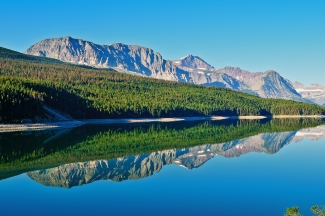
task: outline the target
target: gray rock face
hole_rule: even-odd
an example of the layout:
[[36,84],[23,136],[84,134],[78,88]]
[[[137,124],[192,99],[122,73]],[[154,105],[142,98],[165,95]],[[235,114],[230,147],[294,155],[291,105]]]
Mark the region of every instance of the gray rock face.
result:
[[287,80],[280,76],[280,74],[274,71],[266,71],[261,77],[261,81],[255,83],[250,86],[252,86],[252,90],[257,92],[260,96],[264,97],[275,98],[279,98],[292,99],[299,100],[297,99],[302,97],[295,91],[293,87]]
[[108,180],[119,181],[144,178],[150,176],[159,171],[166,165],[175,164],[188,169],[198,168],[207,161],[216,156],[222,156],[230,158],[235,157],[252,152],[264,152],[268,154],[273,154],[279,151],[281,148],[290,143],[295,136],[296,132],[273,133],[267,134],[261,134],[243,139],[220,144],[207,144],[185,149],[175,149],[155,152],[148,154],[118,158],[113,160],[101,160],[68,164],[54,168],[30,172],[26,174],[34,180],[44,185],[69,188],[86,184],[99,180]]
[[227,67],[219,70],[217,70],[235,78],[245,84],[250,90],[254,92],[258,95],[265,98],[278,98],[289,99],[306,102],[310,102],[303,99],[301,96],[294,88],[291,84],[290,81],[284,78],[278,73],[276,71],[270,70],[263,73],[261,72],[249,72],[241,69],[237,67]]
[[82,64],[102,68],[113,68],[119,71],[129,71],[155,78],[176,81],[187,82],[191,82],[189,75],[189,73],[178,68],[170,61],[163,59],[159,53],[156,53],[151,49],[139,46],[135,46],[118,43],[110,45],[99,45],[86,41],[69,37],[62,38],[46,39],[30,47],[25,53],[27,54],[46,57],[54,58],[59,60],[76,64]]
[[312,84],[309,86],[305,86],[301,83],[297,82],[295,82],[292,84],[296,91],[304,98],[314,102],[314,103],[325,106],[325,86],[320,85],[316,84]]
[[174,64],[181,68],[184,68],[185,70],[192,69],[204,70],[213,71],[215,70],[213,66],[210,65],[201,58],[197,56],[189,55],[187,56],[173,61]]
[[190,55],[180,59],[172,61],[163,59],[161,55],[151,49],[139,46],[118,43],[109,45],[100,45],[79,39],[75,39],[70,37],[47,39],[35,44],[28,49],[25,54],[54,58],[59,60],[76,64],[81,64],[101,68],[113,68],[118,71],[123,72],[131,72],[149,77],[167,80],[192,83],[209,86],[215,86],[224,87],[249,93],[263,97],[276,98],[292,99],[300,101],[306,101],[295,90],[292,86],[289,81],[280,76],[277,72],[272,71],[252,73],[238,68],[228,67],[221,69],[216,69],[199,57]]
[[193,83],[202,85],[207,86],[215,86],[237,90],[251,93],[256,94],[251,91],[247,85],[231,76],[221,71],[217,71],[214,67],[210,65],[201,58],[197,56],[189,55],[178,60],[174,60],[173,63],[175,65],[179,68],[185,71],[189,72],[189,76],[190,76]]
[[293,140],[296,142],[298,142],[304,139],[305,138],[309,138],[311,140],[317,140],[324,139],[325,137],[325,125],[323,125],[313,128],[303,129],[299,131],[295,134],[295,136]]

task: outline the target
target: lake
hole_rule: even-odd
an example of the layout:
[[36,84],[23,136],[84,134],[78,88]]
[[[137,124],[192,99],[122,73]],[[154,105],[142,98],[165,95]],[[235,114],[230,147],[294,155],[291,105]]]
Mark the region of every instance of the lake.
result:
[[264,120],[233,120],[109,125],[87,125],[72,129],[0,133],[0,203],[1,215],[221,215],[283,215],[287,207],[299,206],[302,215],[311,215],[310,206],[325,204],[325,175],[323,168],[325,161],[325,121],[320,119],[266,119]]

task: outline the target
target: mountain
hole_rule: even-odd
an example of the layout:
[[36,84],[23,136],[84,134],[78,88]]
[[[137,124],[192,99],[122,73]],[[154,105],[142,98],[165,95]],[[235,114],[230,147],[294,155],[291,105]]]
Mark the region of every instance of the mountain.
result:
[[159,53],[156,53],[151,49],[139,46],[127,45],[121,43],[117,43],[110,45],[99,45],[91,42],[69,37],[62,38],[46,39],[30,47],[24,54],[47,57],[61,60],[61,61],[91,66],[101,68],[113,68],[121,72],[128,71],[155,78],[176,81],[191,82],[188,72],[182,70],[174,65],[171,61],[163,59]]
[[325,126],[323,125],[312,128],[302,129],[298,131],[295,135],[294,139],[292,139],[296,142],[298,142],[304,139],[305,138],[309,138],[311,140],[317,140],[324,139],[325,137]]
[[295,90],[290,81],[282,77],[278,72],[271,70],[264,72],[265,73],[259,72],[250,72],[241,69],[237,67],[225,67],[216,71],[221,72],[235,78],[245,84],[250,89],[258,95],[265,98],[276,98],[291,99],[304,102],[310,102],[309,100],[303,99],[299,93]]
[[210,65],[201,58],[197,56],[189,55],[174,61],[173,62],[174,65],[183,70],[188,72],[191,79],[193,83],[202,85],[207,86],[215,86],[237,90],[256,95],[254,92],[250,91],[249,87],[242,82],[227,74],[222,72],[218,72],[214,67]]
[[[110,69],[100,69],[82,65],[76,65],[68,63],[57,63],[21,60],[13,58],[0,58],[1,73],[0,80],[0,96],[3,100],[0,109],[0,121],[7,122],[19,122],[26,117],[34,122],[45,114],[44,105],[53,109],[67,114],[74,118],[80,119],[103,118],[135,118],[168,117],[209,116],[236,116],[259,115],[267,116],[276,115],[324,115],[325,107],[285,100],[266,99],[226,88],[210,87],[205,87],[182,82],[176,82],[150,78],[143,75],[137,76],[117,72]],[[228,82],[223,85],[244,86],[244,84],[224,73],[217,72],[213,75]],[[185,72],[197,76],[198,73]]]
[[53,168],[34,171],[26,173],[30,178],[44,185],[50,186],[70,188],[76,186],[80,186],[84,184],[88,184],[100,180],[112,180],[118,182],[126,180],[134,180],[148,177],[160,171],[164,166],[174,164],[189,169],[198,168],[211,159],[217,156],[221,156],[229,158],[236,157],[252,152],[271,154],[275,154],[283,147],[293,142],[298,142],[306,138],[313,140],[325,139],[325,126],[322,125],[314,128],[302,129],[297,131],[274,133],[266,133],[260,134],[246,138],[219,144],[207,144],[185,149],[174,149],[154,152],[149,154],[144,154],[119,158],[111,160],[99,160],[66,164]]
[[292,84],[296,91],[304,98],[314,102],[314,103],[325,106],[325,86],[324,86],[317,84],[312,84],[309,86],[305,86],[301,83],[297,82],[295,82]]
[[281,148],[290,143],[295,136],[296,131],[291,132],[274,133],[266,134],[261,134],[243,139],[220,144],[210,144],[202,145],[191,148],[167,150],[155,152],[148,154],[117,158],[113,160],[100,160],[85,162],[81,162],[63,165],[53,168],[29,172],[26,174],[32,179],[44,185],[69,188],[91,183],[100,180],[111,180],[116,181],[133,180],[148,177],[158,172],[166,165],[175,164],[188,169],[198,168],[215,156],[222,156],[230,158],[235,157],[252,152],[264,152],[268,154],[273,154],[279,151]]
[[62,64],[64,63],[60,61],[55,59],[41,57],[30,55],[23,54],[19,52],[14,51],[6,48],[0,47],[0,58],[5,59],[12,59],[29,61],[40,62],[44,62],[53,63]]
[[186,70],[196,69],[203,70],[213,71],[215,70],[213,66],[210,65],[201,58],[197,56],[189,55],[187,56],[186,56],[177,60],[174,60],[173,63],[178,66],[178,67],[183,68]]
[[108,45],[99,45],[91,42],[68,37],[48,39],[39,42],[29,48],[25,53],[31,55],[47,57],[57,59],[66,62],[91,66],[101,68],[112,68],[121,72],[130,72],[154,78],[182,82],[194,83],[209,86],[215,86],[224,87],[245,92],[267,98],[278,98],[291,99],[299,101],[310,102],[299,95],[292,86],[289,81],[280,76],[277,72],[272,71],[253,73],[236,68],[228,67],[221,69],[216,69],[201,58],[197,56],[189,55],[180,59],[172,61],[163,59],[161,55],[151,49],[134,45],[127,45],[119,43]]

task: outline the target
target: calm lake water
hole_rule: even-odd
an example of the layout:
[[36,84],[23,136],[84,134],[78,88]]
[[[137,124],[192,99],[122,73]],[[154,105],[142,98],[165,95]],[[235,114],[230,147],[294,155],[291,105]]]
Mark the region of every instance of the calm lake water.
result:
[[109,126],[89,125],[68,130],[53,130],[28,132],[0,133],[0,215],[283,215],[287,207],[299,206],[303,215],[312,215],[309,210],[311,206],[325,204],[325,174],[323,169],[325,162],[325,124],[323,120],[304,119],[272,120],[235,120],[207,122],[191,122],[113,125]]

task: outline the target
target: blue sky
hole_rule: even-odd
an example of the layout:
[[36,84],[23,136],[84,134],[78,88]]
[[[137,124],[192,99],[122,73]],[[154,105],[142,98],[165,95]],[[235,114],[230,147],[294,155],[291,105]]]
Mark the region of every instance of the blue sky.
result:
[[236,66],[253,72],[257,71],[276,70],[283,76],[293,81],[299,81],[305,84],[316,83],[325,85],[325,0],[229,0],[225,1],[185,0],[166,0],[162,1],[154,0],[82,1],[68,0],[44,1],[0,0],[0,46],[23,52],[31,45],[43,39],[48,38],[70,36],[87,40],[100,44],[109,44],[118,42],[149,47],[162,54],[163,58],[172,60],[191,54],[199,56],[217,68],[228,66]]

